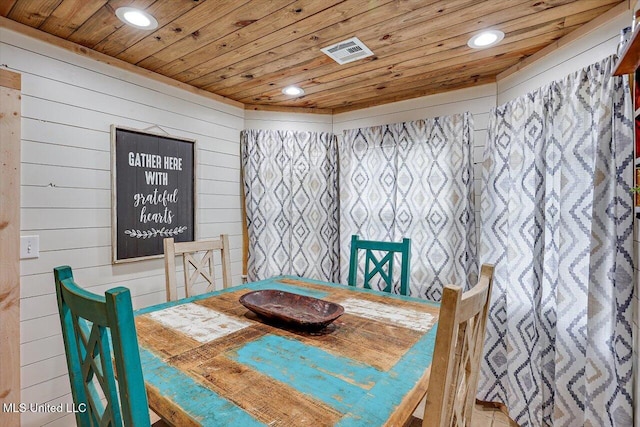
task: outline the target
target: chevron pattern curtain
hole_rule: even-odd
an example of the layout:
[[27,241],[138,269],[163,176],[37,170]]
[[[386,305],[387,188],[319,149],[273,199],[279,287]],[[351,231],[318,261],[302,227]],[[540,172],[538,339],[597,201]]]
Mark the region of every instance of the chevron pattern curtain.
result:
[[[354,233],[367,240],[400,241],[405,237],[411,238],[410,295],[440,301],[443,285],[452,283],[464,286],[477,281],[477,270],[472,151],[473,141],[473,118],[469,112],[445,117],[344,131],[340,151],[340,232],[341,248],[340,275],[342,283],[346,283],[348,278],[350,238]],[[398,278],[394,287],[400,289]]]
[[329,133],[255,130],[242,131],[241,139],[242,173],[249,242],[248,277],[250,281],[263,279],[282,274],[296,275],[334,282],[338,280],[339,243],[338,238],[338,224],[337,149],[335,137]]
[[491,113],[487,144],[484,156],[481,216],[480,260],[496,266],[490,314],[478,398],[505,403],[513,419],[521,426],[632,426],[632,304],[633,282],[632,253],[632,196],[629,191],[632,175],[633,159],[631,102],[628,85],[622,77],[611,77],[614,60],[609,58],[497,108]]

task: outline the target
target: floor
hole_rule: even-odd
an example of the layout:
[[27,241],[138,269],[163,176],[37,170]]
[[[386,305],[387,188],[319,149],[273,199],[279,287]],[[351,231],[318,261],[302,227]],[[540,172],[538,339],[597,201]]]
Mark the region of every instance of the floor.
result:
[[487,407],[482,405],[476,405],[472,419],[471,427],[517,427],[518,425],[513,421],[503,412],[499,409],[491,407]]
[[[493,407],[477,404],[474,409],[474,413],[472,419],[471,427],[517,427],[517,424],[499,409]],[[412,422],[405,427],[421,427],[422,419],[414,418]]]

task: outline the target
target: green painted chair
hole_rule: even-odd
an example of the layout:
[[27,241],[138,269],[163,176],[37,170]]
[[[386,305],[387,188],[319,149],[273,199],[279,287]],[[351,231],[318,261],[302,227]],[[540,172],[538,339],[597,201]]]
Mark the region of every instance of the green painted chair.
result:
[[[126,426],[145,427],[150,425],[150,418],[139,353],[130,294],[128,288],[118,287],[106,291],[104,297],[93,294],[77,286],[73,278],[72,269],[68,266],[54,267],[54,273],[57,297],[73,399],[77,409],[87,409],[76,413],[77,426]],[[102,403],[99,388],[104,394],[106,405]],[[113,366],[114,362],[117,373],[117,386]]]
[[[371,289],[369,281],[378,274],[386,284],[384,291],[389,293],[393,292],[393,280],[394,254],[401,253],[400,295],[408,295],[409,290],[410,258],[410,238],[404,238],[402,242],[388,242],[380,241],[360,240],[358,235],[352,235],[348,284],[355,287],[357,283],[358,261],[358,256],[359,250],[365,250],[364,280],[363,284],[365,288]],[[388,252],[380,259],[375,256],[374,251]]]

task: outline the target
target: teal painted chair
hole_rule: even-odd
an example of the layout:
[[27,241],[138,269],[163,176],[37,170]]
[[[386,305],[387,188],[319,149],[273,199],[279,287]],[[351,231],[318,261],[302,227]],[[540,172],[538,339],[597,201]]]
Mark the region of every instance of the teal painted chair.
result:
[[[378,274],[386,285],[383,290],[390,293],[393,292],[393,280],[394,254],[401,253],[400,295],[408,295],[409,290],[410,258],[410,239],[404,238],[402,242],[390,242],[380,241],[360,240],[358,235],[353,235],[351,241],[351,247],[349,273],[348,284],[351,286],[357,286],[358,260],[358,255],[360,250],[365,250],[365,259],[363,284],[365,288],[370,289],[370,280]],[[375,256],[374,251],[387,252],[380,260]]]
[[[145,427],[150,425],[150,418],[139,353],[130,293],[127,288],[118,287],[105,291],[105,297],[93,294],[77,286],[73,278],[72,270],[68,265],[54,268],[56,292],[73,398],[76,408],[87,410],[76,414],[77,426],[126,426]],[[104,394],[106,405],[102,403],[99,388]],[[113,366],[114,362],[117,373],[117,385]]]

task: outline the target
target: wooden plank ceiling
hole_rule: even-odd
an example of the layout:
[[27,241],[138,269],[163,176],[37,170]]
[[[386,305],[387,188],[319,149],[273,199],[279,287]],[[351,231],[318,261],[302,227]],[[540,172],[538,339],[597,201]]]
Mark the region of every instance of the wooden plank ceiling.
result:
[[[347,111],[492,82],[496,75],[623,2],[617,0],[230,0],[1,0],[0,15],[204,90],[244,103],[247,108],[279,109],[303,107],[336,112]],[[322,53],[319,49],[355,36],[359,37],[375,55],[341,66]],[[151,31],[138,30],[120,22],[113,11],[122,6],[133,6],[145,10],[157,19],[160,27]],[[505,39],[495,47],[478,50],[470,49],[466,43],[471,36],[488,27],[505,32]],[[294,84],[305,89],[305,96],[293,98],[280,93],[282,88]]]

